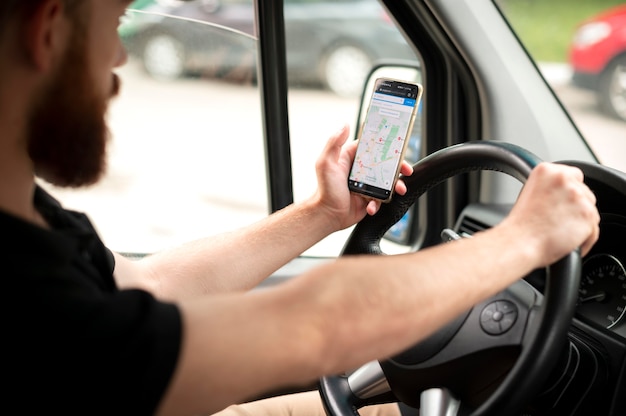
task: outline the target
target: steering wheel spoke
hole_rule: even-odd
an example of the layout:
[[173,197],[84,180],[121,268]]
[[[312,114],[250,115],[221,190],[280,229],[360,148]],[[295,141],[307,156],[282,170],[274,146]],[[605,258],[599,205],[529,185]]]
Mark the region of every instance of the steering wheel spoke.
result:
[[453,397],[453,395],[447,389],[437,388],[432,388],[421,393],[420,399],[421,405],[420,412],[420,416],[456,416],[460,408],[460,401]]
[[360,399],[364,400],[390,392],[391,389],[384,373],[378,361],[373,361],[364,365],[348,376],[348,385],[353,394]]
[[397,402],[387,381],[386,377],[378,361],[373,361],[366,364],[347,375],[328,376],[320,380],[320,393],[327,414],[332,415],[358,415],[358,409],[365,406],[380,403]]
[[413,407],[421,408],[421,398],[419,392],[442,387],[469,406],[477,407],[488,393],[492,392],[518,359],[526,344],[532,341],[536,331],[537,313],[542,302],[542,295],[522,279],[503,291],[479,303],[423,341],[380,363],[395,396],[401,401]]

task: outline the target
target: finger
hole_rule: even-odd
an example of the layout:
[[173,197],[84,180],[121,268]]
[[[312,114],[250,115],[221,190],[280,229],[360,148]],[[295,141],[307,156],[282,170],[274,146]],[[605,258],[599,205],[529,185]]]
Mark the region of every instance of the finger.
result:
[[400,171],[402,175],[407,176],[411,176],[413,173],[413,166],[406,161],[403,161],[401,165],[401,167]]
[[334,140],[335,146],[340,147],[342,147],[346,142],[349,135],[349,125],[345,124],[332,136],[331,140]]
[[600,229],[599,225],[601,220],[601,216],[595,207],[595,194],[593,197],[594,201],[593,203],[594,209],[593,209],[591,221],[593,225],[591,226],[593,227],[589,236],[586,241],[582,244],[581,249],[581,253],[583,256],[587,254],[599,239]]
[[367,205],[366,210],[369,216],[370,215],[371,216],[376,214],[380,207],[381,202],[374,200],[370,200]]
[[398,180],[395,187],[395,192],[400,195],[405,195],[407,191],[407,189],[406,184],[402,180]]
[[585,181],[584,180],[584,174],[581,169],[577,167],[571,166],[566,165],[566,168],[568,168],[575,179],[581,182]]
[[581,246],[581,256],[586,256],[597,241],[599,237],[599,227],[596,227],[592,233],[592,234]]
[[342,148],[346,141],[349,135],[349,126],[346,124],[338,131],[331,136],[327,142],[325,147],[323,151],[326,155],[331,157],[332,160],[336,160],[338,158]]
[[358,140],[353,140],[349,142],[343,147],[349,160],[353,161],[356,155],[357,148],[358,144]]
[[597,204],[597,200],[595,195],[592,190],[585,186],[585,190],[584,192],[587,198],[590,202],[592,205],[596,206]]

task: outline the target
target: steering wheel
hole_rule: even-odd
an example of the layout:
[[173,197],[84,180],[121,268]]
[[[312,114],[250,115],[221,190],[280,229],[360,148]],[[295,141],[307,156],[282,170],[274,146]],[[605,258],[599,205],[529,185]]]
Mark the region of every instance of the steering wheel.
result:
[[[358,409],[371,404],[400,401],[419,410],[421,415],[496,415],[515,414],[537,393],[547,378],[567,340],[567,331],[575,310],[580,276],[581,263],[580,252],[576,250],[546,269],[545,289],[542,294],[524,280],[520,280],[505,290],[476,305],[427,339],[388,360],[371,362],[349,374],[322,377],[319,388],[326,413],[330,416],[358,416]],[[398,221],[421,195],[439,183],[458,174],[481,170],[499,171],[511,175],[523,183],[541,159],[522,148],[508,143],[480,141],[452,146],[431,154],[415,164],[413,176],[403,178],[408,190],[404,196],[397,195],[374,216],[368,216],[356,225],[343,250],[343,255],[360,254],[381,254],[380,241],[387,230]]]

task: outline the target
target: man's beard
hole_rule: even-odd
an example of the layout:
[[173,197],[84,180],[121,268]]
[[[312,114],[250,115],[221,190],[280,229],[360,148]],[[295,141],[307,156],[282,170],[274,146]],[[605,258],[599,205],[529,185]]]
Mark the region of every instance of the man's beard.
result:
[[109,99],[117,94],[119,89],[119,79],[113,74],[113,89],[108,97],[103,97],[93,87],[88,63],[86,46],[82,36],[75,36],[75,44],[70,46],[64,61],[60,66],[57,75],[32,111],[29,123],[28,150],[36,175],[56,186],[77,187],[93,184],[102,177],[106,169],[106,146],[109,136],[105,115]]

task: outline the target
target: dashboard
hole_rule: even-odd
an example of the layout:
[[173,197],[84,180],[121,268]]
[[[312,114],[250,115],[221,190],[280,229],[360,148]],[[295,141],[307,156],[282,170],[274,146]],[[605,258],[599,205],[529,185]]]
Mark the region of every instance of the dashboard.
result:
[[[585,174],[585,181],[596,196],[601,217],[599,240],[583,259],[580,288],[575,318],[606,333],[617,334],[626,341],[626,173],[600,165],[588,163],[568,161],[564,163],[579,167]],[[496,205],[474,204],[467,207],[461,215],[455,228],[458,233],[468,235],[495,225],[507,215],[511,205]],[[543,291],[543,275],[532,274],[525,279],[539,290]]]
[[586,182],[596,196],[601,217],[599,240],[583,260],[579,297],[576,309],[576,318],[598,328],[618,335],[626,340],[626,180],[626,174],[600,165],[576,162],[566,162],[582,169],[585,174]]
[[[626,415],[626,320],[626,174],[598,164],[568,161],[564,163],[579,167],[585,173],[585,181],[596,196],[598,209],[601,215],[599,240],[582,260],[581,277],[575,314],[568,332],[568,342],[540,395],[532,405],[539,414],[579,415],[596,414]],[[503,219],[511,209],[511,205],[472,204],[463,209],[454,230],[461,235],[469,235],[495,225]],[[539,270],[525,277],[526,281],[542,293],[545,285],[545,271]]]

